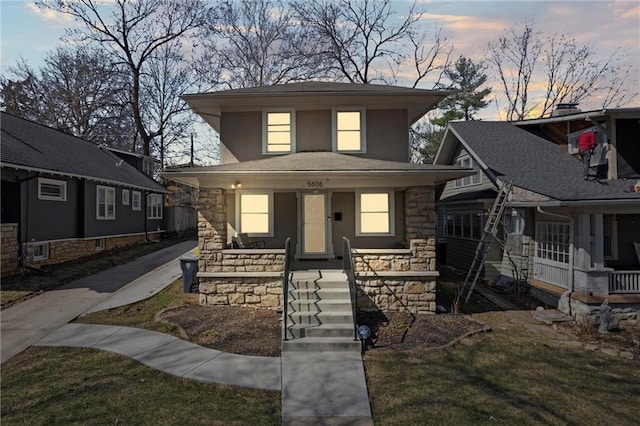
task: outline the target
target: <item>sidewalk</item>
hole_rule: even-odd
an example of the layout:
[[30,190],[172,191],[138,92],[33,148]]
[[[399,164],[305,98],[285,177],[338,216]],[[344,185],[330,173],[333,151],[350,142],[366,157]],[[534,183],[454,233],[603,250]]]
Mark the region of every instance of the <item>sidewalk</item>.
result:
[[[132,281],[137,280],[137,285],[127,287],[129,303],[148,297],[150,292],[159,291],[159,287],[163,282],[165,287],[181,274],[178,258],[196,247],[196,241],[187,241],[144,256],[130,262],[81,279],[27,300],[2,311],[0,315],[1,322],[0,363],[4,363],[20,352],[57,329],[105,300]],[[152,274],[144,275],[168,263],[167,268],[163,270],[164,277],[162,281],[158,281],[159,276]]]

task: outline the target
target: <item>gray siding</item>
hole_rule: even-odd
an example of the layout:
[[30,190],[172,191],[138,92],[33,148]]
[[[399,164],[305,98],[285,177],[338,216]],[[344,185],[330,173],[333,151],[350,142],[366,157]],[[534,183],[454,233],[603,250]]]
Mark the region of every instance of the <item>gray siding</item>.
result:
[[78,207],[82,200],[78,194],[78,190],[82,183],[76,179],[71,179],[58,176],[51,176],[43,175],[42,177],[66,182],[67,188],[67,201],[38,200],[38,178],[29,179],[22,183],[23,187],[22,211],[26,220],[21,229],[24,237],[23,241],[42,241],[60,239],[75,238],[79,236],[78,223]]
[[405,162],[409,162],[409,131],[407,110],[367,110],[366,126],[367,128],[367,157],[383,160]]

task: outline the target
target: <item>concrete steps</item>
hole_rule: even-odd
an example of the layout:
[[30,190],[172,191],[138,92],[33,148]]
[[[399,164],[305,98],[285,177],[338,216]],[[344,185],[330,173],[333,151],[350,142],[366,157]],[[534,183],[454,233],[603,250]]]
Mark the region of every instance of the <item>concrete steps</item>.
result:
[[335,271],[318,271],[315,275],[308,270],[301,273],[294,272],[289,288],[288,319],[286,334],[287,340],[283,341],[283,352],[303,351],[307,352],[338,351],[360,351],[361,345],[359,341],[354,339],[354,328],[350,294],[347,278],[344,273]]

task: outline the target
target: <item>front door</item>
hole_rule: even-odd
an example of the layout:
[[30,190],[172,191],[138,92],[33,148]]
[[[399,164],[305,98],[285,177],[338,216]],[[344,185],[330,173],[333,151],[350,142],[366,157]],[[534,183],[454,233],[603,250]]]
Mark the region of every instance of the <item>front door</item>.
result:
[[328,232],[327,221],[327,194],[323,192],[316,192],[312,193],[302,193],[302,256],[311,257],[326,257],[328,254],[328,240],[327,236]]

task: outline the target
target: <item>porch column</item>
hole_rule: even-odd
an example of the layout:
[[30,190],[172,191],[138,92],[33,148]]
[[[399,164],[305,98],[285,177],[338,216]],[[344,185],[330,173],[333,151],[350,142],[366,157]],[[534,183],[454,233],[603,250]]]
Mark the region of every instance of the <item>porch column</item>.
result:
[[410,262],[410,269],[417,271],[436,271],[436,227],[434,193],[433,187],[409,187],[405,193],[405,227],[406,241],[411,249],[412,255]]
[[199,261],[199,272],[218,272],[222,271],[222,250],[225,248],[227,240],[227,219],[226,190],[221,188],[200,188],[198,204],[198,244],[200,252]]
[[598,213],[592,215],[594,219],[594,234],[592,243],[593,261],[594,268],[597,270],[603,270],[605,265],[604,264],[604,250],[603,227],[603,214]]
[[576,260],[576,265],[579,269],[586,270],[591,270],[591,237],[590,214],[579,214],[577,219],[576,234],[576,249],[577,253]]

